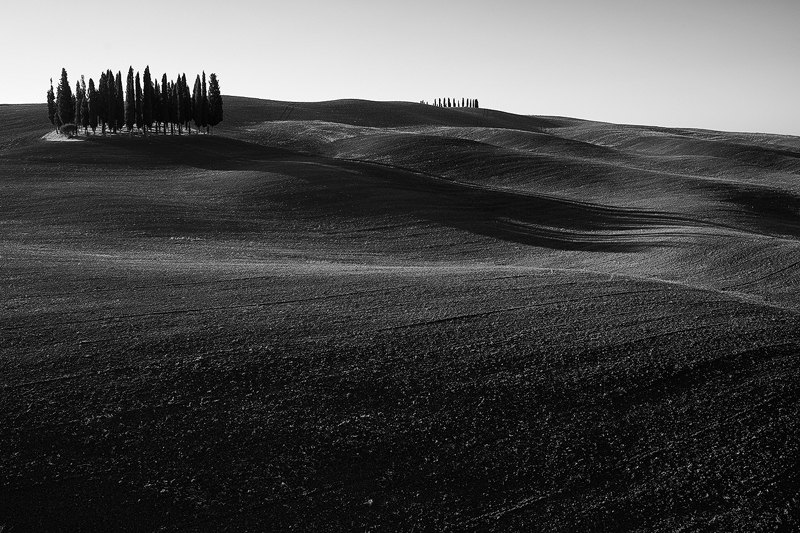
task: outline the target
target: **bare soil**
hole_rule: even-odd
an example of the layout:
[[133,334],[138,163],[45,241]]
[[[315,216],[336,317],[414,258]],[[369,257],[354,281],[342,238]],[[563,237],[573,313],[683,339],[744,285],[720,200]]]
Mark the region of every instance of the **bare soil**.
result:
[[526,117],[482,109],[445,109],[410,103],[351,101],[293,103],[226,97],[225,120],[212,135],[83,136],[84,142],[49,143],[45,105],[0,106],[0,525],[4,532],[53,531],[796,531],[800,525],[800,296],[800,138],[614,125],[557,117]]

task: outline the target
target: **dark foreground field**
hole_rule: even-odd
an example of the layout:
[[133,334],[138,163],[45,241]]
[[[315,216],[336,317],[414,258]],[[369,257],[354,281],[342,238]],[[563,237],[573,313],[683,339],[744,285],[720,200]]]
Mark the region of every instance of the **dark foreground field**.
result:
[[297,104],[227,97],[224,122],[212,136],[99,136],[75,142],[47,142],[46,106],[0,106],[0,522],[3,533],[54,531],[797,531],[800,523],[800,138],[612,125],[561,118],[525,117],[488,110],[435,108],[416,104],[355,101]]

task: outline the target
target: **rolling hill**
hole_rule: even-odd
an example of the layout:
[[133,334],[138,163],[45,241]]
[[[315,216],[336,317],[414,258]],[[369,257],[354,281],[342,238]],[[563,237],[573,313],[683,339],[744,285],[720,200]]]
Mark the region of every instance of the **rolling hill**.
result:
[[88,136],[72,142],[49,142],[45,105],[0,105],[0,432],[0,523],[11,531],[434,530],[449,531],[792,531],[800,527],[800,358],[800,137],[605,124],[561,117],[527,117],[486,109],[447,109],[401,102],[344,101],[295,103],[226,96],[224,121],[212,135]]

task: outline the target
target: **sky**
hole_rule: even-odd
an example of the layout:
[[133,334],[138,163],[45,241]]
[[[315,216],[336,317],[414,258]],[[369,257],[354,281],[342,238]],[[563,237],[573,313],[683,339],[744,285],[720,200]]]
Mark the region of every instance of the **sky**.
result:
[[291,101],[316,101],[351,98],[385,101],[431,101],[435,98],[477,98],[481,106],[519,114],[554,115],[618,123],[800,135],[800,0],[494,0],[490,1],[458,0],[284,0],[211,0],[64,1],[28,0],[3,7],[4,31],[0,33],[0,103],[45,102],[51,76],[56,86],[63,66],[73,87],[80,75],[97,80],[104,70],[122,71],[123,80],[130,65],[141,73],[148,64],[155,79],[166,72],[171,80],[184,71],[190,81],[201,71],[217,74],[223,94]]

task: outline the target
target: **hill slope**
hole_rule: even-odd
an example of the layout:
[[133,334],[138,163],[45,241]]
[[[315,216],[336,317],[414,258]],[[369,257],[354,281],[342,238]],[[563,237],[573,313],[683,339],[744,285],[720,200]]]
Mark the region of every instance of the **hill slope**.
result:
[[226,97],[225,121],[212,136],[91,136],[80,142],[46,142],[45,106],[0,106],[0,284],[4,296],[0,316],[0,423],[7,445],[0,449],[0,521],[17,530],[119,531],[306,530],[459,530],[768,531],[797,528],[800,312],[800,138],[602,124],[557,117],[524,117],[491,110],[443,109],[416,104],[354,101],[291,103]]

